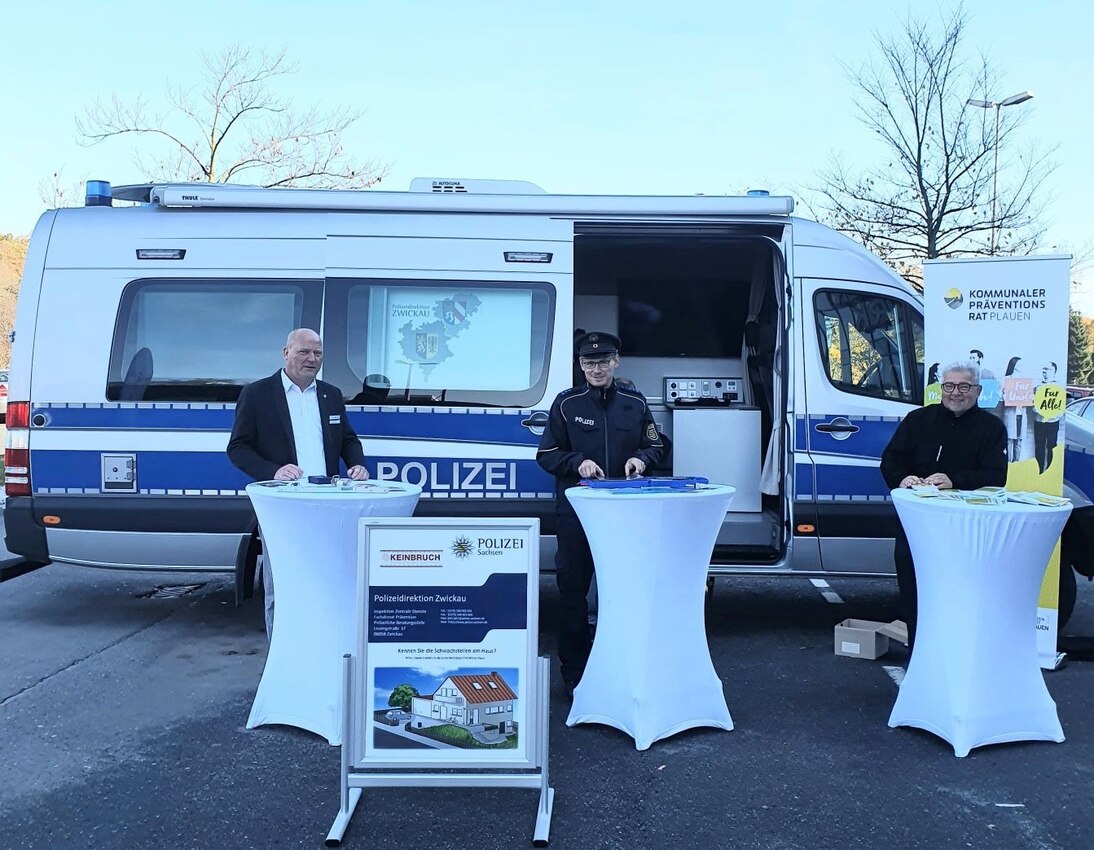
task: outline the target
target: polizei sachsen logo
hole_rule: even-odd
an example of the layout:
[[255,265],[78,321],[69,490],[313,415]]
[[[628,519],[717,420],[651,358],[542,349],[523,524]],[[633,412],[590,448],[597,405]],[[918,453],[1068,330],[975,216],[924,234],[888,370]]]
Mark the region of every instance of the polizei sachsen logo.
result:
[[456,557],[461,558],[467,558],[472,552],[474,547],[471,540],[465,536],[461,535],[452,541],[451,550]]
[[481,537],[471,538],[465,534],[454,539],[451,545],[451,551],[457,558],[466,558],[473,554],[481,556],[500,556],[507,550],[523,550],[526,542],[523,537]]
[[476,554],[483,556],[493,556],[502,555],[505,550],[519,550],[525,548],[525,540],[520,537],[499,537],[479,537],[476,541]]

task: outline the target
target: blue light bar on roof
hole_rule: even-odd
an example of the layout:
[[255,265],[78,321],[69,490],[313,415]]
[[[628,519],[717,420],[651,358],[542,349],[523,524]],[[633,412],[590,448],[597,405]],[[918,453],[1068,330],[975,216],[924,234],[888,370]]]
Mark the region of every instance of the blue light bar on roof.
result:
[[85,206],[112,206],[112,202],[111,187],[109,181],[93,180],[86,181],[85,196]]

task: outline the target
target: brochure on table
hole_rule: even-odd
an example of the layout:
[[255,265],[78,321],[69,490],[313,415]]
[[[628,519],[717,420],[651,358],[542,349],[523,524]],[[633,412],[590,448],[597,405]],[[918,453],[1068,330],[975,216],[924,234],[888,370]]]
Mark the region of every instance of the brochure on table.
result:
[[357,671],[353,763],[359,767],[452,768],[534,768],[537,763],[537,742],[538,562],[539,522],[531,519],[389,518],[362,518],[359,539]]

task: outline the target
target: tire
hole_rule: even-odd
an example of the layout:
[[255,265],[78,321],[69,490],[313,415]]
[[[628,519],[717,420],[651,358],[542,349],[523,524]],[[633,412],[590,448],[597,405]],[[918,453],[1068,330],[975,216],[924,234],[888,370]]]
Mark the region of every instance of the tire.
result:
[[241,543],[235,570],[235,607],[239,608],[245,600],[251,598],[254,590],[258,558],[262,550],[261,541],[256,530]]
[[1076,602],[1077,590],[1076,572],[1068,561],[1061,560],[1060,565],[1058,613],[1058,632],[1061,632],[1073,613]]

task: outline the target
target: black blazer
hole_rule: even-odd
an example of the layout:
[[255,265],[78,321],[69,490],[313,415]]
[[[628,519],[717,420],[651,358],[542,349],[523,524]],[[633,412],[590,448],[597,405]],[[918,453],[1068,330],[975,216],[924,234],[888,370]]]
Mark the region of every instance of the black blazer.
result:
[[[243,388],[236,407],[234,424],[227,449],[228,457],[233,464],[256,480],[271,480],[280,467],[297,461],[293,431],[281,370],[273,375],[259,380]],[[364,464],[364,453],[359,439],[348,419],[342,394],[336,386],[317,380],[318,403],[323,436],[327,475],[338,475],[340,457],[348,467]]]

